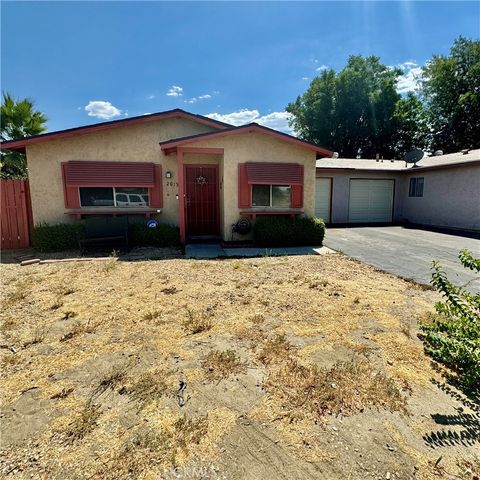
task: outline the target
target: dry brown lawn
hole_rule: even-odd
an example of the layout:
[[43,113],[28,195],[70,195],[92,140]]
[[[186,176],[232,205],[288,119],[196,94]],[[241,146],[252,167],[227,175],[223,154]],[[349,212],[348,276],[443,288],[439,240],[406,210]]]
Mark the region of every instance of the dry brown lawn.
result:
[[424,479],[431,478],[472,479],[479,475],[479,411],[463,397],[433,383],[443,381],[424,354],[418,337],[417,319],[432,310],[437,294],[340,255],[315,256],[206,261],[175,259],[157,261],[73,263],[28,266],[2,265],[1,362],[1,409],[0,472],[3,477],[55,479],[192,478],[255,479]]

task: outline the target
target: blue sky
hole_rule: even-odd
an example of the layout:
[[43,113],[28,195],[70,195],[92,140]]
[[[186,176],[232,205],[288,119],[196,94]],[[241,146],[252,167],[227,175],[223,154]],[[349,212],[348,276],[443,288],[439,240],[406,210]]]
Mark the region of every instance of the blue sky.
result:
[[1,77],[2,89],[18,97],[30,96],[48,117],[49,131],[176,108],[181,108],[237,124],[250,121],[257,121],[273,128],[288,130],[284,107],[307,89],[312,78],[324,67],[341,70],[350,54],[378,55],[386,65],[403,65],[405,75],[399,87],[403,92],[413,87],[418,68],[433,54],[447,54],[454,39],[460,34],[472,38],[480,37],[480,2],[412,2],[192,2],[2,2],[2,44]]

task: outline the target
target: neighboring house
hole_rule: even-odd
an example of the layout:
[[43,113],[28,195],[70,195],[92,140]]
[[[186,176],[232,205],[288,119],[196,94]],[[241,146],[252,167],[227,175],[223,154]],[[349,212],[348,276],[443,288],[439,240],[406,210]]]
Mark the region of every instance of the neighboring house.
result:
[[162,222],[179,225],[182,244],[191,238],[200,239],[221,238],[228,241],[233,238],[232,227],[242,216],[254,219],[259,215],[313,215],[315,207],[315,163],[317,158],[333,155],[330,151],[283,133],[255,124],[236,127],[177,109],[170,111],[54,132],[3,143],[2,148],[26,153],[34,224],[74,222],[92,215],[128,215],[146,219],[152,215]]
[[316,215],[324,218],[327,223],[340,224],[407,222],[426,226],[441,227],[480,231],[480,150],[471,150],[457,153],[423,158],[414,166],[398,160],[328,158],[317,160],[316,179]]

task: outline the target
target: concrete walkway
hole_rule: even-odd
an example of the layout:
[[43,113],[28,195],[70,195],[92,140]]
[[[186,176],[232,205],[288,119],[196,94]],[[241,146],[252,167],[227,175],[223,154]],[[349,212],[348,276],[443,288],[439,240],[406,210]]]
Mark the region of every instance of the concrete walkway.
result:
[[321,255],[334,252],[330,249],[326,247],[289,247],[267,248],[252,247],[236,248],[223,248],[218,244],[190,244],[185,246],[185,254],[186,258],[203,259],[226,258],[262,257],[272,256],[309,255]]
[[430,282],[432,260],[438,260],[449,276],[450,280],[456,284],[468,284],[468,289],[472,291],[480,291],[480,277],[471,271],[462,267],[458,259],[458,253],[461,249],[468,248],[475,256],[480,257],[480,240],[462,236],[394,226],[386,227],[365,227],[331,228],[327,230],[324,242],[326,246],[388,272],[426,284]]

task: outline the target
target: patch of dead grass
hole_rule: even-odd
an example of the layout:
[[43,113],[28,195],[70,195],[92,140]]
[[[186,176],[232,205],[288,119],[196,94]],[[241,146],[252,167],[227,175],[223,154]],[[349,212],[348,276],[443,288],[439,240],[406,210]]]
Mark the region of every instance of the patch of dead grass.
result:
[[99,418],[101,414],[101,410],[99,406],[88,401],[83,407],[80,412],[76,414],[63,432],[61,432],[61,436],[64,443],[68,444],[73,443],[82,439],[94,430],[97,425]]
[[167,471],[171,472],[177,467],[185,463],[199,447],[200,443],[205,443],[208,439],[211,420],[209,414],[195,418],[179,417],[169,425],[141,428],[137,428],[109,458],[100,464],[95,477],[104,480],[112,480],[120,478],[142,478],[146,472],[157,472],[158,478],[162,478],[161,473]]
[[162,316],[162,312],[159,310],[151,310],[153,311],[146,312],[143,316],[143,320],[147,321],[148,322],[152,322],[157,323]]
[[13,329],[16,327],[17,323],[15,319],[11,317],[9,317],[2,321],[0,328],[0,333],[4,334]]
[[190,334],[194,335],[195,334],[201,333],[209,330],[213,327],[213,323],[211,317],[211,313],[205,312],[196,312],[190,309],[187,309],[187,318],[183,324],[184,329]]
[[4,303],[7,307],[8,306],[14,305],[26,299],[31,286],[31,282],[24,278],[16,281],[12,288],[6,293]]
[[96,386],[92,392],[92,397],[100,395],[108,390],[114,390],[122,382],[126,379],[128,372],[131,367],[130,361],[125,363],[119,364],[114,365],[106,372],[101,376]]
[[27,348],[30,346],[38,344],[44,341],[45,336],[46,332],[46,328],[41,326],[37,326],[34,330],[30,338],[23,343],[23,348]]
[[331,369],[325,369],[312,365],[301,364],[298,360],[289,356],[286,361],[278,367],[272,369],[265,383],[268,394],[275,396],[282,409],[277,413],[280,418],[287,416],[292,419],[300,419],[307,415],[319,419],[327,415],[341,415],[346,416],[355,414],[372,407],[407,413],[406,400],[392,379],[377,371],[365,360],[336,363]]
[[282,334],[283,335],[277,335],[264,341],[259,350],[256,357],[259,362],[267,366],[273,363],[285,362],[292,355],[295,350],[291,343],[287,341],[286,335]]
[[[51,404],[49,415],[56,409],[77,414],[59,418],[64,431],[71,432],[66,446],[53,442],[44,453],[50,479],[62,476],[74,463],[72,478],[160,478],[158,468],[164,464],[183,464],[191,458],[204,458],[217,453],[219,439],[234,424],[239,412],[247,416],[265,404],[269,409],[264,418],[284,417],[284,421],[275,422],[273,427],[295,428],[300,451],[313,452],[301,442],[315,442],[303,433],[311,430],[319,415],[331,411],[357,411],[362,405],[383,408],[383,404],[368,405],[374,395],[386,397],[385,405],[394,401],[382,379],[337,363],[336,372],[311,365],[313,355],[321,363],[326,355],[315,356],[315,347],[340,360],[335,349],[354,332],[366,333],[377,346],[372,354],[392,376],[409,375],[414,385],[420,378],[429,381],[432,371],[416,341],[402,333],[399,318],[406,315],[414,316],[432,307],[432,295],[393,277],[341,256],[249,259],[240,260],[236,269],[230,260],[200,261],[177,259],[158,262],[116,262],[115,272],[108,275],[99,262],[51,264],[32,269],[33,277],[18,265],[1,265],[10,292],[16,291],[13,303],[4,305],[4,319],[15,319],[2,330],[18,337],[17,348],[37,326],[46,326],[50,333],[43,341],[41,353],[32,360],[33,347],[8,357],[19,358],[20,367],[9,367],[2,379],[3,403],[14,405],[23,389],[35,385],[45,400],[60,394]],[[172,442],[183,444],[174,424],[179,418],[179,409],[167,395],[175,395],[179,375],[185,375],[192,398],[205,378],[198,364],[211,348],[236,350],[240,339],[241,345],[250,347],[258,368],[250,370],[247,385],[234,385],[245,399],[255,387],[255,407],[246,400],[237,404],[234,411],[224,407],[224,396],[197,398],[200,411],[208,411],[208,430],[199,423],[197,431],[184,424],[186,448],[175,448]],[[125,396],[105,395],[97,397],[98,410],[80,412],[93,388],[89,379],[98,373],[96,358],[101,358],[103,367],[112,363],[110,354],[135,351],[146,346],[156,355],[149,356],[122,380],[96,378],[106,389],[125,387]],[[171,359],[172,375],[141,370],[155,365],[159,356]],[[66,309],[78,317],[81,325],[98,323],[102,327],[84,329],[59,320]],[[123,470],[121,451],[125,443],[136,456]],[[94,475],[97,467],[111,454],[120,463],[110,462],[105,474]],[[67,296],[58,289],[62,285],[71,285],[73,277],[75,294]],[[266,392],[256,388],[266,373],[269,384]],[[296,351],[288,341],[292,337],[301,350],[301,361],[295,358]],[[60,335],[71,330],[75,332],[70,341],[58,342]],[[163,294],[161,289],[175,284],[175,295]],[[66,304],[53,310],[51,306],[59,296]],[[367,377],[369,382],[360,384],[352,379],[354,375]],[[275,335],[275,327],[287,333],[283,340]],[[54,419],[45,435],[49,436],[58,422]],[[139,436],[151,430],[142,440],[133,434],[138,430]],[[309,417],[302,421],[289,422],[299,416]],[[283,437],[281,449],[291,442]],[[298,404],[296,412],[290,413],[290,407]],[[20,278],[27,287],[16,285]],[[87,338],[79,335],[96,332]],[[365,331],[366,322],[373,327]]]
[[80,335],[86,334],[90,334],[95,332],[99,325],[99,322],[93,322],[89,320],[89,321],[83,323],[79,322],[75,322],[71,330],[63,335],[60,339],[60,342],[65,342],[75,338]]
[[133,383],[127,387],[127,391],[133,400],[135,400],[139,405],[141,409],[148,405],[150,403],[161,398],[162,396],[167,395],[170,389],[171,389],[170,380],[171,371],[164,369],[156,369],[156,370],[145,372]]
[[425,385],[429,384],[431,378],[436,376],[429,359],[425,356],[422,345],[419,341],[411,339],[403,330],[395,332],[383,332],[375,335],[372,339],[381,349],[385,357],[388,361],[388,368],[391,374],[400,380]]
[[64,302],[62,298],[60,296],[56,298],[56,299],[52,304],[50,307],[51,310],[57,310],[63,307],[64,306]]
[[216,350],[208,353],[204,358],[202,362],[202,365],[206,372],[206,375],[209,380],[220,380],[225,379],[234,374],[244,373],[246,370],[246,363],[241,361],[240,357],[232,350],[220,351]]

